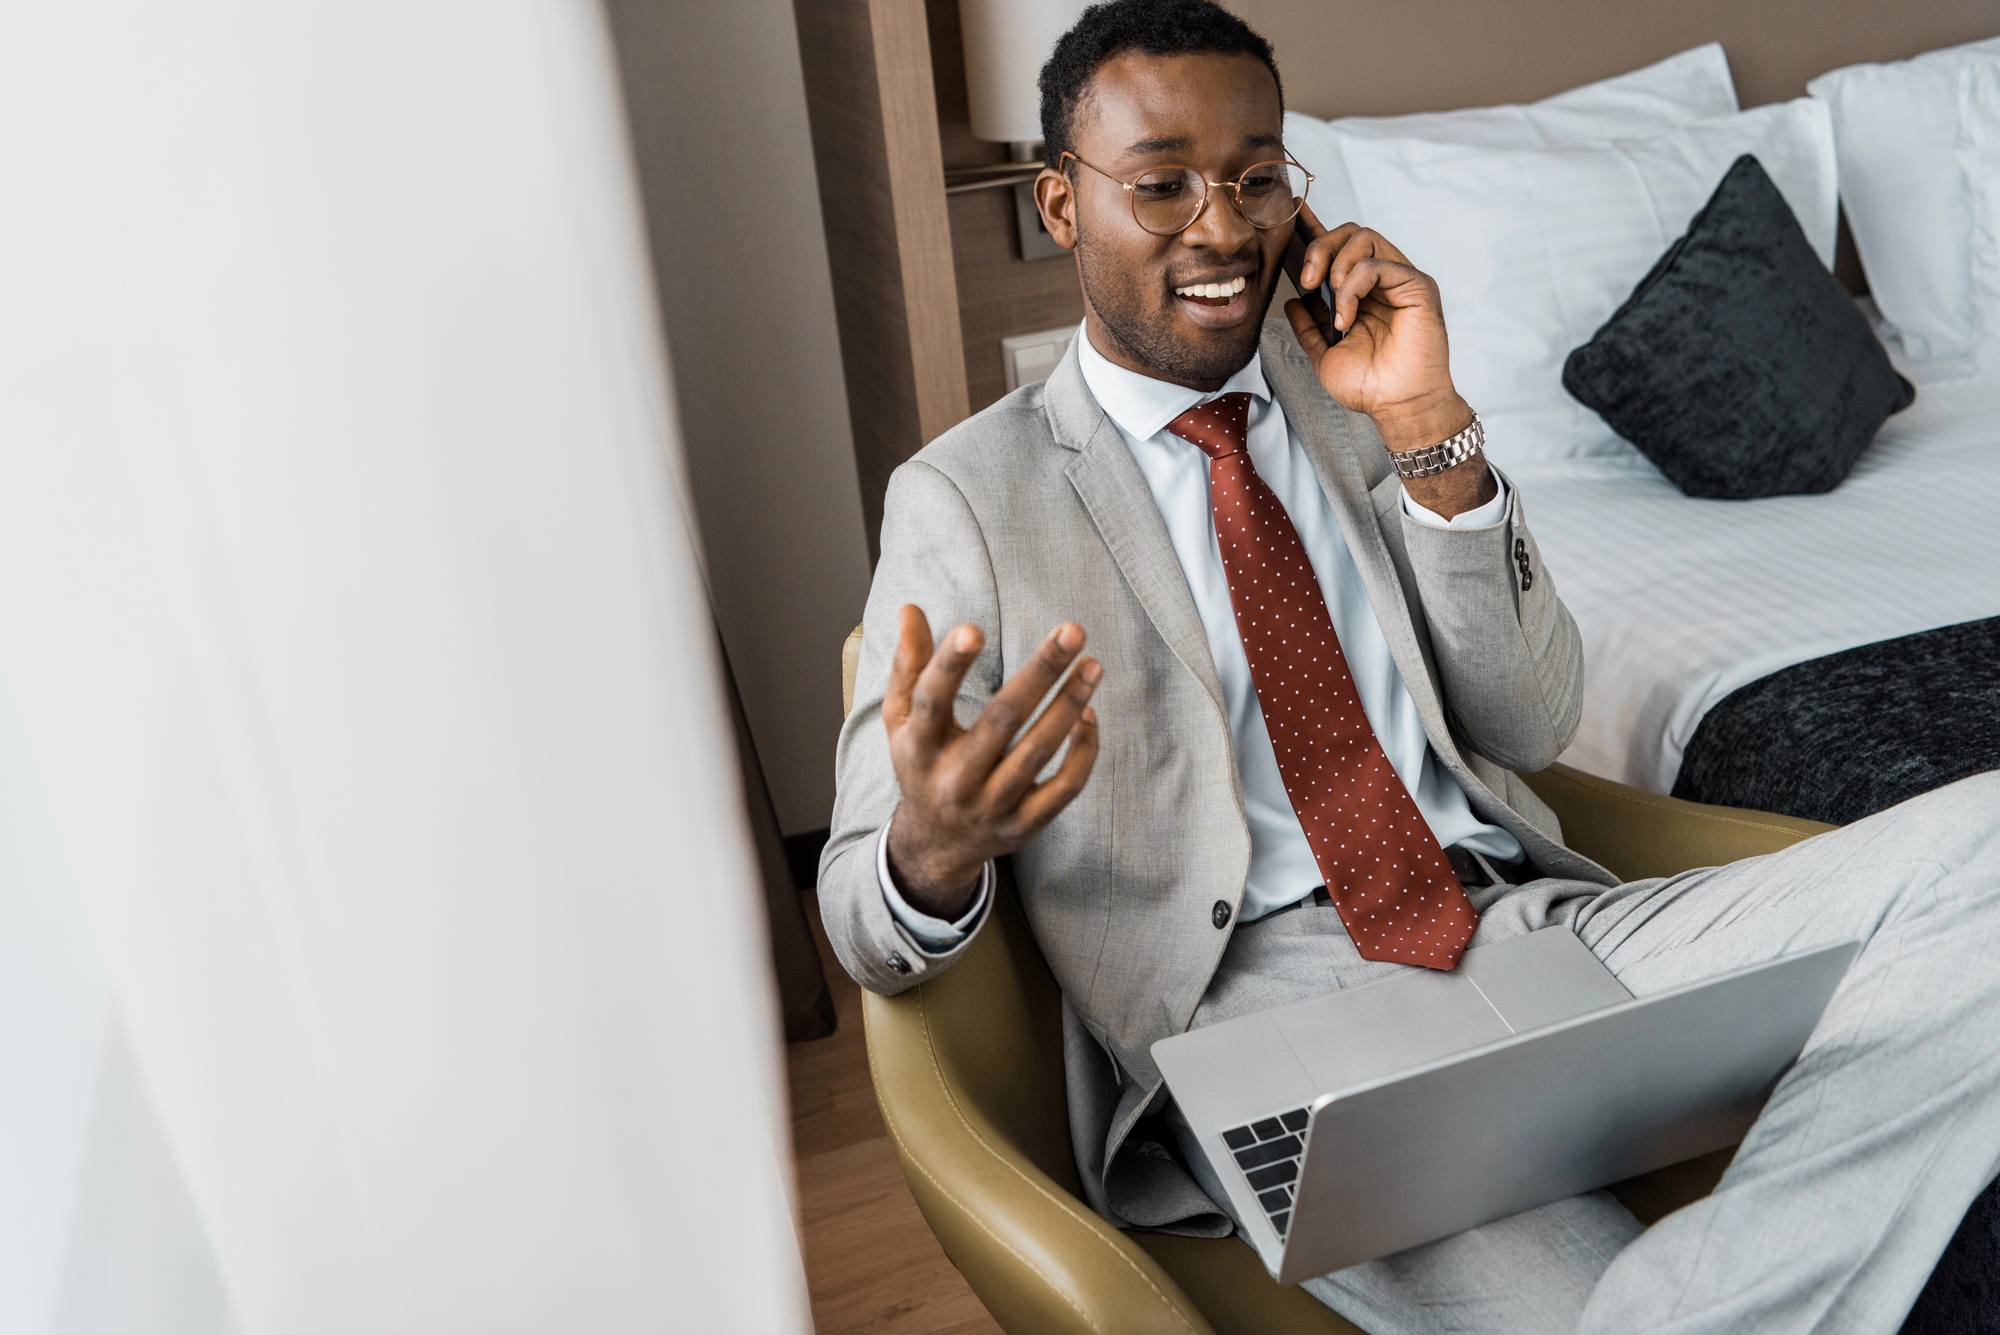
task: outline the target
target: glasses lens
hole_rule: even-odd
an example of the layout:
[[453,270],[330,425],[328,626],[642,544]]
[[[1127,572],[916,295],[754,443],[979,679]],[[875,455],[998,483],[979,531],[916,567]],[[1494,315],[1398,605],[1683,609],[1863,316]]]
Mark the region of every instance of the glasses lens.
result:
[[1155,234],[1168,235],[1180,232],[1190,224],[1199,212],[1204,195],[1203,179],[1190,169],[1170,168],[1148,172],[1134,182],[1132,191],[1134,215],[1140,226]]
[[1288,222],[1299,212],[1308,184],[1304,171],[1293,163],[1274,161],[1254,165],[1243,173],[1236,184],[1239,207],[1245,218],[1255,226],[1264,229],[1276,227]]

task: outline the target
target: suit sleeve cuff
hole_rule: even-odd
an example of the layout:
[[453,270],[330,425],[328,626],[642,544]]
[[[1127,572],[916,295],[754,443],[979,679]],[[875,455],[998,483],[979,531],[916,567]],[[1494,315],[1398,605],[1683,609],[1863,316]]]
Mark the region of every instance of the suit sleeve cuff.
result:
[[1489,463],[1489,472],[1495,481],[1497,492],[1491,501],[1448,520],[1416,502],[1405,489],[1402,494],[1402,503],[1405,514],[1415,521],[1434,527],[1447,528],[1471,528],[1488,527],[1501,521],[1505,513],[1508,495],[1505,481]]
[[994,868],[990,860],[981,870],[979,883],[971,906],[959,919],[950,922],[921,913],[906,902],[897,889],[889,869],[887,855],[887,838],[889,826],[886,822],[877,838],[876,863],[880,888],[890,913],[923,950],[932,954],[946,954],[964,942],[977,926],[989,901]]

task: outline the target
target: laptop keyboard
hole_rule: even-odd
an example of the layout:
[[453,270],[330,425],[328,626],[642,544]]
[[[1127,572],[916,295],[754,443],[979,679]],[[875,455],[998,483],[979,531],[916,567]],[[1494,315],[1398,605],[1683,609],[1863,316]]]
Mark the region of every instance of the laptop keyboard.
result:
[[1287,1235],[1309,1116],[1308,1109],[1301,1107],[1223,1131],[1223,1139],[1244,1172],[1281,1240]]

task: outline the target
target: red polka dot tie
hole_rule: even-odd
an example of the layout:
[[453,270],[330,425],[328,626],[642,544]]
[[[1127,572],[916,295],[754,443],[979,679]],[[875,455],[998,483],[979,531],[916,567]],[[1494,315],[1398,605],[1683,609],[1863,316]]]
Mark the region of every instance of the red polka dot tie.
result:
[[1258,699],[1267,723],[1282,778],[1334,905],[1362,957],[1452,970],[1473,934],[1478,917],[1451,866],[1367,720],[1311,563],[1282,504],[1255,471],[1246,448],[1249,393],[1231,393],[1180,415],[1167,428],[1209,454],[1213,517],[1231,598]]

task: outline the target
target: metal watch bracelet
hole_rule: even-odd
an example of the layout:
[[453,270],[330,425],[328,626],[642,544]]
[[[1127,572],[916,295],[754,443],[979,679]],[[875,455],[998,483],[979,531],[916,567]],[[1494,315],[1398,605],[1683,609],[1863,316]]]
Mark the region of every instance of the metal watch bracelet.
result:
[[1485,437],[1483,425],[1475,411],[1471,424],[1462,431],[1440,443],[1408,451],[1390,453],[1400,477],[1406,479],[1417,479],[1436,475],[1461,463],[1482,451]]

